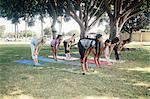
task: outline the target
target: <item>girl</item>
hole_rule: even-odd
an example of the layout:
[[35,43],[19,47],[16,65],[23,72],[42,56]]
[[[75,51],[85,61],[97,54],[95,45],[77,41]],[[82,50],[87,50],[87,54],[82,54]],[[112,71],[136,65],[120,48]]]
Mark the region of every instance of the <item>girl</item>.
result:
[[51,41],[51,45],[53,58],[57,61],[57,49],[58,49],[60,44],[62,40],[62,35],[58,35],[57,38],[56,38]]
[[100,66],[99,61],[99,57],[101,53],[102,47],[103,46],[101,46],[104,40],[103,39],[101,34],[97,34],[95,39],[87,38],[80,39],[78,43],[79,52],[80,56],[80,60],[81,66],[82,74],[85,75],[85,73],[89,71],[87,64],[87,57],[89,56],[90,52],[93,52],[94,56],[94,60],[96,64],[96,67],[100,67],[99,64]]
[[105,58],[108,63],[108,65],[111,65],[110,61],[109,63],[110,54],[110,52],[109,54],[111,42],[108,38],[105,42],[104,54]]
[[32,38],[31,43],[31,50],[32,58],[34,62],[34,66],[40,65],[38,62],[38,54],[40,50],[40,49],[42,46],[42,44],[43,46],[45,42],[43,38],[38,39],[36,38]]
[[71,58],[70,53],[70,49],[72,44],[75,43],[75,34],[73,34],[71,38],[64,40],[63,44],[64,42],[64,47],[65,51],[66,59],[70,59]]

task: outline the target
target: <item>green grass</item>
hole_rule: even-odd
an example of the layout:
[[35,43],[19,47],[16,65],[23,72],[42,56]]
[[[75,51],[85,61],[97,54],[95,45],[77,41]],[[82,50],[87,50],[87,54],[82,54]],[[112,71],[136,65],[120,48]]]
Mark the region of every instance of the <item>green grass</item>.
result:
[[[90,72],[89,74],[84,76],[80,74],[80,67],[60,64],[48,63],[43,66],[44,67],[39,67],[35,68],[29,65],[25,65],[14,63],[13,61],[21,59],[30,59],[30,49],[29,45],[0,45],[0,99],[58,99],[102,99],[111,99],[117,97],[123,99],[148,99],[150,95],[150,46],[132,46],[134,47],[138,47],[143,49],[139,51],[130,51],[122,52],[122,60],[127,61],[124,63],[117,63],[112,66],[105,67],[98,69],[96,73]],[[46,56],[50,54],[49,47],[45,46],[43,51],[39,54],[42,56]],[[77,49],[72,52],[77,53]]]

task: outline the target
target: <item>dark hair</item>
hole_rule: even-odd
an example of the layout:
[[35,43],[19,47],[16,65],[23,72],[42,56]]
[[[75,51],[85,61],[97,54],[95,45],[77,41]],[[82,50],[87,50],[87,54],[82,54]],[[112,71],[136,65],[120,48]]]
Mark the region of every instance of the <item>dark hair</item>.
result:
[[71,35],[74,36],[75,36],[75,34]]
[[110,43],[111,42],[108,38],[107,40],[106,38],[105,43]]
[[59,35],[58,34],[57,39],[62,36],[63,35]]
[[106,43],[110,43],[111,42],[110,39],[106,39],[105,42],[105,46],[106,48]]
[[130,41],[129,37],[128,39],[122,41],[125,43],[129,43]]
[[99,38],[103,36],[101,34],[97,34],[96,37],[97,40]]
[[118,37],[114,37],[116,38],[112,39],[111,43],[114,44],[118,42],[119,40],[119,38]]

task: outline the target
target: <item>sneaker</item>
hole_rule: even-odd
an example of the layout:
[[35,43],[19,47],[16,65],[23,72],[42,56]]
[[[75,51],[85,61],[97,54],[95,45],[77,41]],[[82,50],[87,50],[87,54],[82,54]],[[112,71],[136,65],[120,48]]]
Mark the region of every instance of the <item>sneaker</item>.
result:
[[82,75],[85,75],[85,73],[82,73]]
[[37,66],[42,65],[40,63],[36,63],[33,65]]

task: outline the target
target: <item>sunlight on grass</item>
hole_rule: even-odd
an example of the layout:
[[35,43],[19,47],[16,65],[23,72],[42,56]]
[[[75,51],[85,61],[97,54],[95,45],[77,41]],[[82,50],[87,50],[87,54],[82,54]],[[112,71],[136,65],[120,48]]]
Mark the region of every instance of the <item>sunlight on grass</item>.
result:
[[20,94],[24,91],[18,89],[18,90],[11,92],[10,95],[15,95]]
[[[31,60],[30,50],[29,45],[0,45],[0,99],[149,99],[150,93],[147,91],[150,91],[149,76],[150,69],[149,67],[149,59],[148,55],[150,54],[150,47],[145,46],[141,47],[142,46],[136,46],[139,47],[144,48],[144,50],[136,51],[123,51],[121,60],[125,60],[125,62],[116,62],[111,66],[106,66],[99,68],[94,72],[95,68],[91,68],[87,75],[82,75],[80,66],[78,66],[56,63],[46,63],[41,66],[37,67],[33,67],[32,65],[29,65],[14,63],[15,60],[19,60],[22,58],[26,59]],[[40,54],[41,57],[47,54],[51,54],[49,50],[43,50]],[[76,53],[74,56],[79,57],[78,50],[72,50],[72,53]],[[44,46],[45,49],[49,49],[49,46]]]
[[34,97],[27,95],[25,95],[21,94],[23,95],[10,96],[3,96],[2,99],[36,99]]
[[72,99],[121,99],[117,97],[112,97],[104,96],[87,96],[83,97],[77,97]]
[[138,86],[143,86],[149,88],[150,88],[150,83],[139,82],[139,83],[132,84]]
[[150,67],[146,67],[142,68],[140,67],[136,67],[134,68],[130,68],[127,70],[136,71],[141,71],[146,72],[150,72]]

